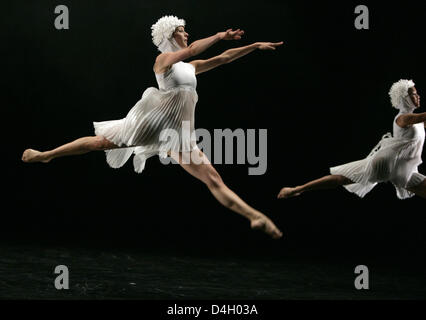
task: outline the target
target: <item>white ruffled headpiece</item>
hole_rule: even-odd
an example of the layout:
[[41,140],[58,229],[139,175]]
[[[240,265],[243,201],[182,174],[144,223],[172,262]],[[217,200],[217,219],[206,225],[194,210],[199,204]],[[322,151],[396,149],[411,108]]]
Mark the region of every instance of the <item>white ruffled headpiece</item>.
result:
[[416,108],[414,104],[409,96],[408,89],[414,87],[415,83],[411,80],[402,79],[397,82],[393,84],[389,92],[389,95],[391,99],[391,103],[394,108],[401,110],[399,111],[412,112]]
[[163,16],[153,25],[151,26],[152,34],[151,32],[153,43],[158,47],[159,51],[164,52],[168,52],[172,51],[172,52],[180,50],[181,48],[177,43],[173,36],[173,34],[178,26],[185,26],[185,20],[177,18],[176,16]]

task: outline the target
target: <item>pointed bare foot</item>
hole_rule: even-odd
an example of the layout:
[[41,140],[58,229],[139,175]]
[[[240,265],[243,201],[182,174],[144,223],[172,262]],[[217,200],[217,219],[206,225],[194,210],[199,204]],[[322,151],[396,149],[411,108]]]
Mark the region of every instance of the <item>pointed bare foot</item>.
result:
[[26,149],[23,154],[22,157],[22,161],[27,163],[38,162],[42,162],[46,163],[50,161],[51,159],[44,156],[43,157],[43,152],[31,149]]
[[262,214],[262,215],[255,219],[251,221],[251,228],[255,230],[259,230],[264,232],[269,235],[274,239],[278,239],[282,237],[282,233],[275,225],[271,220]]
[[282,188],[277,197],[279,199],[285,199],[297,196],[298,196],[302,193],[299,191],[297,191],[297,188],[285,187],[283,188]]

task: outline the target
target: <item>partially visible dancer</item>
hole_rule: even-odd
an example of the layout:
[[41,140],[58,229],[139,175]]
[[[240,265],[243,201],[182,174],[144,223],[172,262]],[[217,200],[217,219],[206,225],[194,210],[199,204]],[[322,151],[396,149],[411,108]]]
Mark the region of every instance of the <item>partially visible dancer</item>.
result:
[[330,168],[330,175],[309,182],[300,186],[282,188],[278,195],[279,200],[296,196],[308,191],[322,189],[330,189],[341,186],[362,198],[373,189],[377,183],[390,181],[395,186],[398,199],[405,199],[417,195],[426,199],[426,177],[418,172],[418,167],[422,162],[421,158],[425,137],[425,130],[426,112],[420,113],[414,113],[420,106],[420,97],[412,80],[400,80],[393,84],[389,92],[392,106],[400,111],[393,121],[393,135],[388,132],[365,159]]

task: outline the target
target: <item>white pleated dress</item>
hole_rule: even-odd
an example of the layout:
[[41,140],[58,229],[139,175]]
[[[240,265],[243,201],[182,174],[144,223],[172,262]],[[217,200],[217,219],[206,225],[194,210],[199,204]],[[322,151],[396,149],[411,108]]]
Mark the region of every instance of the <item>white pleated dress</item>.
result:
[[[122,148],[106,150],[107,163],[113,168],[118,168],[124,165],[131,155],[135,154],[133,162],[135,171],[139,173],[143,171],[147,159],[152,156],[157,155],[164,158],[169,151],[180,152],[186,152],[194,150],[197,146],[195,141],[194,120],[195,107],[198,100],[196,89],[197,82],[195,74],[195,67],[188,63],[177,62],[169,70],[162,74],[155,74],[159,89],[152,87],[145,90],[141,98],[123,119],[99,122],[94,122],[95,134],[104,137]],[[164,135],[168,130],[173,130],[177,135]],[[182,130],[183,126],[188,130]]]
[[418,173],[418,167],[422,162],[421,156],[425,138],[425,132],[424,123],[419,123],[406,128],[402,128],[396,124],[396,119],[405,112],[400,112],[395,118],[393,124],[393,136],[389,133],[383,136],[382,140],[378,144],[365,159],[330,168],[330,173],[336,175],[342,175],[356,183],[343,186],[349,191],[356,194],[360,197],[364,197],[377,183],[390,181],[395,186],[398,198],[405,199],[415,195],[406,189],[415,186],[421,183],[426,177]]

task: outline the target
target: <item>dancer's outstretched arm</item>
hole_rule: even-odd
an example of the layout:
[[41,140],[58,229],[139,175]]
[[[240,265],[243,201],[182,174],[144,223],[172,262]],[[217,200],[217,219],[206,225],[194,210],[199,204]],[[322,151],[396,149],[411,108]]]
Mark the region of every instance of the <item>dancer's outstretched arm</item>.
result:
[[161,70],[176,63],[197,55],[201,53],[214,44],[220,40],[239,40],[244,33],[244,31],[239,29],[232,31],[232,29],[228,29],[227,31],[223,32],[219,32],[212,36],[195,41],[185,48],[182,49],[175,52],[166,52],[161,54],[157,57],[155,62],[154,69]]
[[217,56],[211,58],[206,60],[196,60],[189,62],[194,66],[196,70],[195,74],[199,74],[210,70],[224,64],[229,63],[239,58],[244,56],[253,51],[257,49],[264,50],[275,50],[279,46],[283,44],[283,41],[275,43],[269,42],[258,42],[242,47],[230,49]]
[[423,122],[426,122],[426,112],[422,112],[424,113],[417,113],[419,114],[414,113],[408,114],[403,114],[398,117],[396,121],[396,122],[400,127],[405,128],[411,125]]

